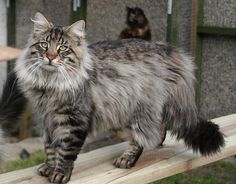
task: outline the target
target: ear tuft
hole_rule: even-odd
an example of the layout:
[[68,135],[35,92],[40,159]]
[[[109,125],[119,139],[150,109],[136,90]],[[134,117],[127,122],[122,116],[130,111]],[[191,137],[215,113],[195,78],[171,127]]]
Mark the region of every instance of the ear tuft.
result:
[[81,21],[78,21],[74,23],[65,30],[68,31],[68,32],[73,34],[78,37],[82,37],[82,39],[85,35],[85,21],[83,20],[79,20]]
[[53,26],[52,24],[48,22],[48,21],[41,13],[37,12],[35,15],[34,19],[30,19],[34,22],[34,32],[35,34],[39,34],[45,32]]

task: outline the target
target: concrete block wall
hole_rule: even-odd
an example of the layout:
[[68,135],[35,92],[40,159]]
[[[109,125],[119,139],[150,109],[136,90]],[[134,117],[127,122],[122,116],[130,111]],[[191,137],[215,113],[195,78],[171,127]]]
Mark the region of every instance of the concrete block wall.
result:
[[227,115],[232,113],[236,113],[236,38],[220,37],[216,37],[210,36],[205,38],[204,37],[203,46],[202,69],[201,84],[201,90],[200,111],[202,116],[209,118],[213,118],[222,116]]
[[167,19],[167,0],[87,0],[87,38],[89,43],[93,43],[97,41],[102,40],[113,39],[111,40],[117,39],[121,31],[125,28],[126,14],[126,6],[133,7],[137,6],[143,9],[145,14],[149,21],[152,33],[152,40],[161,40],[166,41]]
[[[201,88],[200,111],[201,115],[208,118],[212,118],[221,116],[233,113],[236,113],[236,37],[220,36],[206,36],[203,38],[202,63]],[[205,25],[224,27],[229,27],[236,28],[236,0],[227,0],[226,2],[221,0],[204,0],[204,13],[203,20]]]

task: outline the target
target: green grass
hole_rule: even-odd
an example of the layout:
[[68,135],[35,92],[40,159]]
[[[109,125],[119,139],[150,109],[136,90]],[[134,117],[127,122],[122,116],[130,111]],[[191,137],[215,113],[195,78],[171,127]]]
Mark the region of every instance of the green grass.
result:
[[0,171],[0,173],[3,173],[12,171],[20,169],[22,169],[37,165],[43,163],[45,159],[45,155],[43,151],[41,150],[39,151],[38,151],[32,154],[31,155],[28,159],[22,160],[10,161],[5,163]]
[[152,183],[153,184],[234,184],[236,180],[236,165],[230,162],[226,161],[219,161],[212,164],[195,169],[194,170],[175,175]]

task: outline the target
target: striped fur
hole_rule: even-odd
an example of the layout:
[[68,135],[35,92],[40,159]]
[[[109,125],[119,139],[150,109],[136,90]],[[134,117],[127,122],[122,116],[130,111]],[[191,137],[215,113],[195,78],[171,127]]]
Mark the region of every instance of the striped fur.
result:
[[[17,61],[15,70],[18,77],[18,84],[33,106],[44,126],[45,151],[47,155],[47,160],[39,169],[39,174],[48,177],[50,182],[57,183],[65,183],[69,181],[73,167],[73,163],[83,144],[88,132],[104,131],[109,129],[129,127],[133,138],[130,148],[114,162],[115,166],[123,168],[128,168],[133,166],[142,152],[143,148],[154,148],[163,142],[163,129],[167,128],[180,138],[184,139],[187,145],[204,154],[216,153],[224,143],[223,137],[215,124],[199,119],[195,108],[194,79],[194,66],[190,58],[179,50],[162,43],[151,43],[140,40],[124,40],[99,42],[87,47],[84,37],[84,22],[80,21],[68,27],[57,27],[48,22],[41,14],[37,13],[34,20],[34,31],[30,40],[20,59]],[[208,131],[203,131],[206,126]],[[201,137],[208,139],[203,141]],[[194,136],[195,131],[197,136]]]

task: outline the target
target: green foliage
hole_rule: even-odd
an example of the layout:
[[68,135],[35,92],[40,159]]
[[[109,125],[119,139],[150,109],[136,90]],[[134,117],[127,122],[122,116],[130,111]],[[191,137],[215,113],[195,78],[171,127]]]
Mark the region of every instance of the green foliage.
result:
[[191,171],[175,175],[155,182],[152,184],[219,184],[234,183],[235,180],[236,182],[236,165],[230,162],[226,161],[219,161],[212,164],[205,166],[199,168]]
[[39,151],[38,151],[32,154],[31,155],[28,159],[22,160],[10,161],[4,164],[1,170],[0,169],[0,173],[10,172],[11,171],[21,169],[27,168],[29,167],[43,163],[46,157],[45,156],[44,152],[41,150]]

